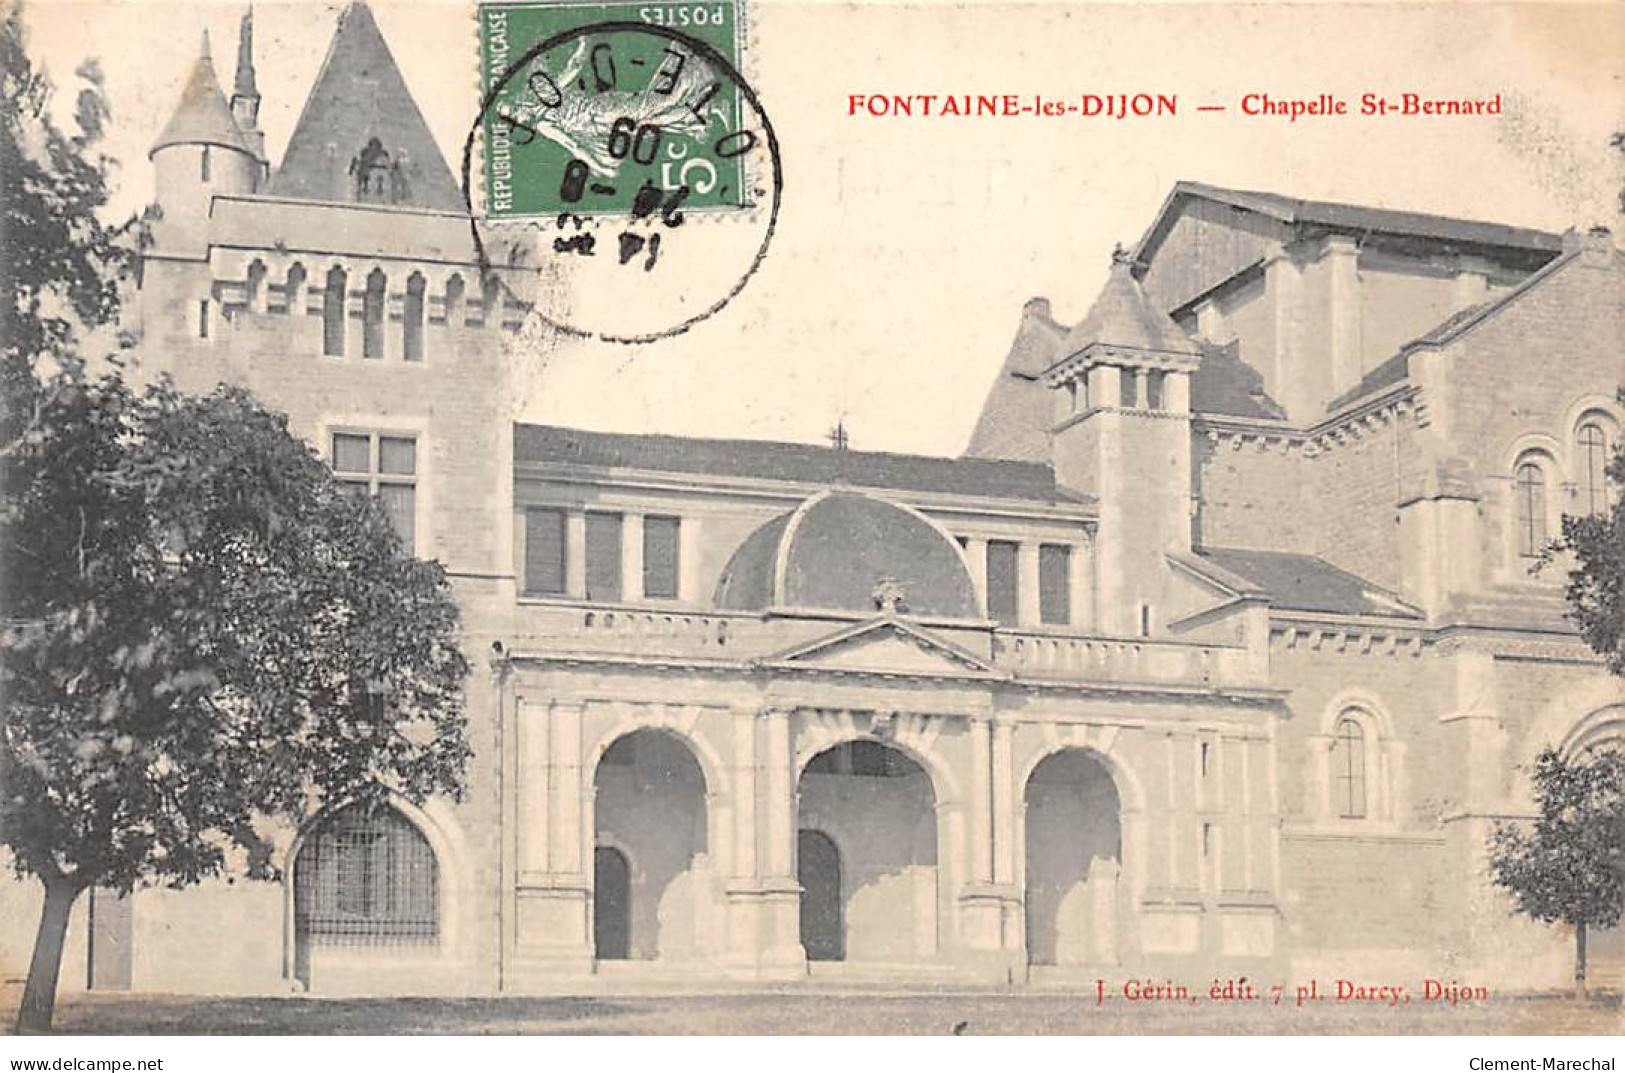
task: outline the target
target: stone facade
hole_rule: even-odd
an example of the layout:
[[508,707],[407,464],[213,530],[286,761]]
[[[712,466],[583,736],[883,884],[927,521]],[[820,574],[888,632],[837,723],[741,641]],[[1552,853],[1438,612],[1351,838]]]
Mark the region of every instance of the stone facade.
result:
[[[1503,989],[1555,985],[1566,974],[1567,937],[1514,919],[1483,876],[1483,838],[1496,819],[1529,814],[1528,764],[1543,745],[1578,748],[1619,737],[1625,696],[1562,619],[1561,569],[1530,576],[1526,544],[1593,497],[1584,428],[1618,443],[1623,261],[1606,234],[1554,234],[1180,183],[1079,325],[1055,324],[1046,301],[1032,301],[963,459],[920,458],[790,445],[604,434],[516,423],[505,347],[526,314],[522,279],[481,274],[420,118],[364,3],[347,9],[289,158],[274,172],[263,156],[251,65],[227,105],[206,54],[153,155],[166,220],[127,312],[147,368],[200,391],[223,379],[251,388],[350,478],[382,496],[420,555],[446,564],[464,609],[474,761],[465,803],[397,804],[405,824],[353,833],[332,815],[283,834],[286,881],[94,897],[73,926],[65,984],[188,992],[461,993],[579,989],[585,981],[864,980],[1078,985],[1096,976],[1453,978]],[[335,106],[365,61],[403,89],[368,127]],[[4,968],[26,965],[26,927],[4,931]],[[379,151],[412,161],[399,180],[373,182]],[[7,920],[34,913],[31,889],[4,891]],[[1617,972],[1617,937],[1594,944]]]

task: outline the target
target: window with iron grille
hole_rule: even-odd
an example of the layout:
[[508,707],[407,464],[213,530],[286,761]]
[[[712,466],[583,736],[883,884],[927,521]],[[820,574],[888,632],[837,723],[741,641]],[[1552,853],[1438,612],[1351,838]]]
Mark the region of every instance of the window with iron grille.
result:
[[329,816],[307,839],[295,862],[296,925],[302,938],[314,944],[348,946],[403,946],[433,944],[438,940],[438,869],[433,851],[420,831],[400,813],[387,807],[366,808],[352,805]]

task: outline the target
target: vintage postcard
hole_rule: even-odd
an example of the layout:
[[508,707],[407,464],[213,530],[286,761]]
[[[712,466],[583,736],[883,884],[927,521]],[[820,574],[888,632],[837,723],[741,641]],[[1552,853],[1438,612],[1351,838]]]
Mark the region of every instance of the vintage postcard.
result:
[[[5,102],[4,701],[0,962],[5,1012],[24,1033],[274,1033],[1618,1035],[1625,973],[1625,554],[1625,9],[1617,5],[912,3],[785,0],[6,0]],[[1614,1069],[1607,1043],[1553,1065],[1471,1067]]]

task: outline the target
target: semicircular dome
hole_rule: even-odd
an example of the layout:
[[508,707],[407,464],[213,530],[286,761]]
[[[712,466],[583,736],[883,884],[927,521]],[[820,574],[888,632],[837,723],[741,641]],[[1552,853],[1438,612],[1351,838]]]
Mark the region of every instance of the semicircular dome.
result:
[[720,608],[740,610],[793,607],[873,612],[893,603],[898,611],[915,615],[966,618],[982,618],[972,581],[957,544],[921,514],[862,493],[839,491],[815,495],[795,510],[770,520],[751,534],[734,553],[718,581],[715,604]]

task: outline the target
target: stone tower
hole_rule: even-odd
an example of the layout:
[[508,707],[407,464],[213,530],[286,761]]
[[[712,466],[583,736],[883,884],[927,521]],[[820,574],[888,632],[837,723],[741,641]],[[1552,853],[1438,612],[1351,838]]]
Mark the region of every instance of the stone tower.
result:
[[1057,480],[1065,486],[1093,491],[1100,504],[1095,566],[1102,631],[1114,635],[1148,635],[1160,631],[1169,571],[1166,556],[1191,551],[1190,381],[1200,360],[1200,347],[1147,299],[1133,275],[1130,256],[1117,253],[1104,289],[1083,320],[1071,328],[1041,379],[1055,400],[1051,443]]

